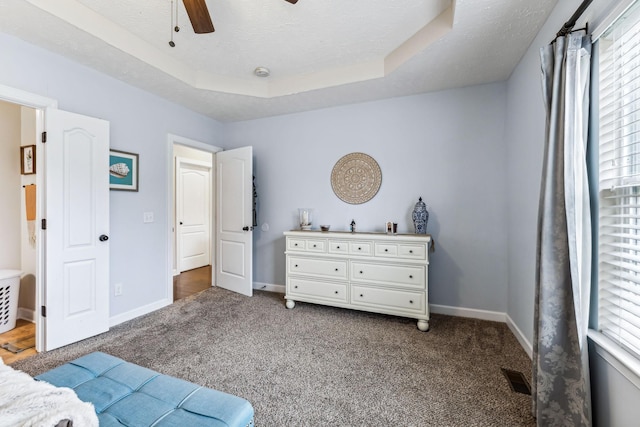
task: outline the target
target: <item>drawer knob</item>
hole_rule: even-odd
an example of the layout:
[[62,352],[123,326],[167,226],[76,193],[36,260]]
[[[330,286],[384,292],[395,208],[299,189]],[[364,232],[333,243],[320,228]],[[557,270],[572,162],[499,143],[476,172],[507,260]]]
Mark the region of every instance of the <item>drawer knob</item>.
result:
[[333,292],[336,294],[338,294],[338,291]]
[[408,276],[410,277],[408,278],[413,279],[413,276],[411,275]]
[[299,286],[295,285],[294,288],[297,289],[298,287]]
[[316,248],[317,246],[318,245],[314,244],[313,247]]
[[298,264],[295,264],[294,267],[297,268],[298,266]]
[[336,273],[339,269],[337,268],[335,268]]
[[363,297],[363,294],[360,294],[360,297]]
[[361,247],[358,247],[358,250],[361,250]]
[[296,243],[293,245],[297,247],[298,245],[298,243]]
[[340,249],[340,246],[337,246],[337,249]]
[[363,274],[363,271],[359,271],[360,274]]
[[413,252],[413,250],[409,250],[409,253],[412,254]]
[[388,252],[388,249],[385,249],[385,252]]
[[413,300],[408,301],[411,303],[409,304],[413,304]]

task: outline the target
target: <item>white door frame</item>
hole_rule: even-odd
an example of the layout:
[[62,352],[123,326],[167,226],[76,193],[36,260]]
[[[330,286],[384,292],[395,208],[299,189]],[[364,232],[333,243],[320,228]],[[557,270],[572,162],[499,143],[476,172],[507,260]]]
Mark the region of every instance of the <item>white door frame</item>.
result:
[[[168,267],[167,278],[168,278],[166,295],[168,301],[173,301],[173,284],[175,252],[174,243],[175,239],[174,230],[175,214],[174,216],[175,203],[173,191],[175,166],[173,148],[174,144],[182,145],[197,149],[206,152],[214,153],[224,150],[220,147],[211,145],[188,138],[172,134],[168,134],[167,139],[167,159],[168,163],[167,200],[167,235],[170,241],[168,243]],[[210,246],[210,259],[215,259],[215,245],[216,237],[213,219],[213,214],[215,207],[215,189],[214,185],[215,169],[215,165],[212,161],[212,169],[210,187],[212,195],[210,202],[211,221],[210,230],[211,235]]]
[[[39,140],[44,128],[44,111],[48,108],[58,108],[58,101],[54,99],[49,98],[0,84],[0,100],[11,103],[32,108],[36,110],[36,141],[33,142],[36,146],[36,157],[38,160],[38,167],[39,171],[36,175],[36,184],[40,191],[37,191],[36,212],[36,220],[40,221],[45,212],[45,185],[44,174],[45,160],[43,147]],[[46,260],[44,254],[44,245],[42,245],[43,233],[38,223],[36,228],[37,232],[36,243],[36,269],[35,280],[36,288],[34,318],[36,325],[36,351],[44,351],[45,335],[44,324],[41,314],[40,308],[44,299],[43,275],[44,271],[44,264]]]

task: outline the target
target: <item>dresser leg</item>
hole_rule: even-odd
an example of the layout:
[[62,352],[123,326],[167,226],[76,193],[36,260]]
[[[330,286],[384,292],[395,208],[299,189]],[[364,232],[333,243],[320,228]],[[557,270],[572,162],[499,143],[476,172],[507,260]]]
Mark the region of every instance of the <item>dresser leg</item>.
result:
[[417,327],[419,330],[424,332],[429,330],[429,321],[425,320],[418,320],[417,325]]
[[295,301],[293,300],[286,300],[286,307],[289,309],[293,309],[295,306]]

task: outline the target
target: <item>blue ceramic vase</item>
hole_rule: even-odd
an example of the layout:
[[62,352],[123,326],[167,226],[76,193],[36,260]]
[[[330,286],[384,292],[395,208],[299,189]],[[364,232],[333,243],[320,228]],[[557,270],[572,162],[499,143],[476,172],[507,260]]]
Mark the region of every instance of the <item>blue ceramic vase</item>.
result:
[[418,201],[415,205],[412,215],[413,220],[416,234],[426,234],[427,225],[429,214],[426,204],[423,202],[421,196]]

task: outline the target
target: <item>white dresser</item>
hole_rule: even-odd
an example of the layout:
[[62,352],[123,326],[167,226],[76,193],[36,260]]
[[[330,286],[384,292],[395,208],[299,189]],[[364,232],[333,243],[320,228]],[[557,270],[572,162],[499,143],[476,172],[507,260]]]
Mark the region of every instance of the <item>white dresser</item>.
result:
[[284,231],[286,238],[286,308],[293,309],[296,301],[313,303],[413,318],[418,319],[417,328],[426,332],[429,328],[428,285],[428,269],[431,240],[430,235],[337,232],[303,231]]

